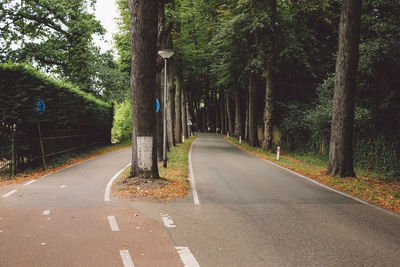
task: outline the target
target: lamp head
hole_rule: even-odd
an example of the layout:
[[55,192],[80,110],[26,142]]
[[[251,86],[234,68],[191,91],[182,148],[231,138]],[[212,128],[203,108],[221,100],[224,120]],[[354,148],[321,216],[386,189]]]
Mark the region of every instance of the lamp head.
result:
[[158,53],[162,58],[167,59],[173,56],[174,52],[171,50],[166,49],[158,51]]

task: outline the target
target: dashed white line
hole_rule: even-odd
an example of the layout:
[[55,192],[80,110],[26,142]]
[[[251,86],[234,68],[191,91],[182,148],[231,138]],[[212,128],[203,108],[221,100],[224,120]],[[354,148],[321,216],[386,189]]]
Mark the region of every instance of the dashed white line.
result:
[[195,206],[196,205],[200,205],[200,203],[198,195],[196,188],[194,175],[191,160],[192,154],[192,150],[193,144],[197,141],[195,140],[192,144],[189,151],[188,161],[189,169],[189,179],[191,184],[193,196]]
[[113,232],[114,231],[120,231],[119,227],[114,216],[108,216],[108,218],[109,224]]
[[31,184],[37,181],[38,180],[32,180],[24,184],[22,185],[25,186],[26,186]]
[[65,188],[67,186],[65,185],[61,185],[60,188]]
[[8,197],[16,192],[17,192],[17,190],[13,190],[3,195],[3,198],[7,198]]
[[200,267],[199,263],[197,261],[193,255],[188,247],[175,247],[185,267]]
[[120,256],[121,256],[124,267],[134,267],[134,264],[128,250],[120,250]]
[[51,211],[49,210],[45,210],[45,212],[44,210],[42,214],[45,215],[49,215]]
[[160,213],[160,215],[165,226],[169,228],[173,228],[177,226],[175,224],[174,222],[168,214],[164,214]]
[[106,187],[105,193],[104,196],[104,201],[110,201],[110,195],[111,187],[114,181],[125,169],[131,165],[131,163],[130,163],[126,166],[111,178],[108,183]]

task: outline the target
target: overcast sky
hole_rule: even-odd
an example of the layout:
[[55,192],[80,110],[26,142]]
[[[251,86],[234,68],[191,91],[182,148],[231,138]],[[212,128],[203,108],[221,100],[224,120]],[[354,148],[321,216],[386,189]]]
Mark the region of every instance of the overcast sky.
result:
[[96,44],[100,47],[102,52],[112,49],[112,34],[117,32],[117,24],[115,18],[119,17],[118,16],[118,9],[115,0],[97,0],[95,14],[98,20],[100,20],[103,26],[107,31],[106,35],[104,36],[104,40],[101,40],[99,37],[95,36],[94,40]]

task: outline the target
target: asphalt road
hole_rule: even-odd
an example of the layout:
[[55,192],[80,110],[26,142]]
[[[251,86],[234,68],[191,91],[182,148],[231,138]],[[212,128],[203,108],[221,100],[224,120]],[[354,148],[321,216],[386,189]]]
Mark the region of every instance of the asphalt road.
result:
[[39,266],[122,266],[128,267],[135,266],[183,266],[177,251],[171,242],[162,225],[146,216],[123,202],[111,198],[111,201],[105,201],[105,192],[107,184],[112,177],[128,164],[131,153],[131,149],[124,149],[74,166],[52,174],[28,184],[14,185],[0,188],[0,266],[8,267]]
[[196,187],[200,204],[195,206],[192,195],[182,200],[164,205],[137,202],[133,205],[155,219],[160,218],[159,213],[168,214],[168,218],[176,227],[167,229],[171,239],[176,246],[183,244],[189,248],[199,265],[204,266],[400,266],[400,216],[365,204],[327,189],[285,170],[257,158],[227,142],[221,137],[209,134],[201,134],[192,146],[192,162]]
[[182,261],[187,267],[204,266],[400,266],[400,216],[360,202],[325,188],[279,167],[257,158],[227,142],[221,137],[209,134],[200,134],[192,147],[191,159],[199,204],[194,203],[193,193],[184,199],[166,204],[150,202],[124,202],[111,197],[111,201],[104,201],[105,188],[110,179],[129,162],[131,150],[127,149],[88,161],[45,177],[27,185],[15,185],[0,188],[0,266],[134,266],[183,266]]

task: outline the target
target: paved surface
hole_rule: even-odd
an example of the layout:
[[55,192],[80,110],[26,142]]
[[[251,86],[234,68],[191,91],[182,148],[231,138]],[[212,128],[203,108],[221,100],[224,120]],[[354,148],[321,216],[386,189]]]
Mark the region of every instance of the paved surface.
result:
[[17,185],[0,188],[0,266],[133,266],[130,261],[136,266],[182,266],[182,261],[187,267],[204,266],[400,266],[400,216],[369,206],[327,189],[255,157],[226,142],[223,138],[213,135],[201,134],[192,147],[192,159],[195,181],[200,204],[194,205],[192,194],[184,199],[167,204],[140,202],[127,203],[111,198],[110,202],[104,202],[105,187],[109,180],[130,161],[130,149],[123,150],[78,165],[43,178],[29,185]]
[[155,219],[160,220],[160,213],[166,214],[176,227],[166,228],[174,244],[188,246],[200,266],[400,266],[400,216],[364,204],[329,190],[255,157],[226,142],[223,138],[213,135],[201,134],[192,147],[192,162],[200,205],[194,205],[192,196],[182,200],[165,205],[138,202],[131,204]]
[[183,266],[175,248],[172,244],[162,225],[122,202],[111,198],[111,202],[105,202],[104,197],[106,186],[109,180],[129,162],[131,149],[124,149],[71,167],[45,177],[27,185],[15,185],[0,188],[0,266],[128,266],[132,263],[136,266]]

